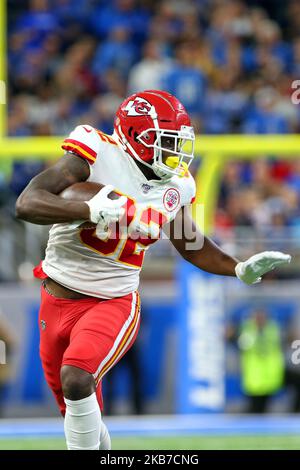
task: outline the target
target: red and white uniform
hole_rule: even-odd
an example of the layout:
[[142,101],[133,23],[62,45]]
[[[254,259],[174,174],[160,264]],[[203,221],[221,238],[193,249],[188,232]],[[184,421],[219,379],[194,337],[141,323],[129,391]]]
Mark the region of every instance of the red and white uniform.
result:
[[[47,275],[64,286],[84,294],[105,299],[109,299],[126,295],[136,290],[139,283],[139,275],[145,252],[155,239],[141,239],[137,240],[120,238],[103,241],[95,236],[95,231],[87,228],[81,229],[69,223],[54,224],[50,231],[45,260],[43,262],[43,270]],[[90,166],[90,175],[87,181],[113,185],[116,191],[127,196],[129,205],[134,205],[134,218],[148,224],[155,223],[161,226],[165,223],[174,219],[181,207],[191,203],[195,195],[195,183],[190,173],[182,177],[174,176],[166,182],[159,180],[148,181],[136,164],[133,158],[125,152],[113,136],[108,136],[88,125],[79,125],[62,144],[62,148],[78,155],[87,160]]]
[[[42,300],[39,315],[40,337],[40,355],[46,379],[56,399],[61,412],[64,416],[65,406],[61,384],[60,373],[62,366],[71,366],[80,368],[92,374],[95,380],[98,402],[102,410],[103,406],[101,387],[101,379],[120,359],[133,344],[138,333],[140,321],[140,303],[137,288],[145,250],[156,240],[144,238],[140,239],[122,238],[110,239],[103,241],[96,237],[94,229],[81,228],[72,223],[54,224],[51,229],[45,259],[42,264],[43,271],[36,269],[37,277],[50,277],[64,286],[89,296],[77,300],[58,298],[49,294],[43,286],[41,294]],[[117,191],[127,196],[129,205],[135,206],[131,216],[148,224],[155,223],[160,225],[174,218],[180,207],[190,203],[195,193],[194,179],[190,176],[184,177],[175,176],[166,183],[154,180],[148,181],[135,163],[132,157],[125,153],[114,138],[106,135],[87,125],[77,127],[63,143],[62,148],[86,159],[90,165],[90,176],[88,181],[113,185]]]
[[[55,396],[62,414],[65,410],[60,374],[62,366],[73,366],[84,370],[93,375],[97,389],[97,397],[102,410],[101,379],[120,359],[133,344],[138,332],[140,321],[140,305],[138,291],[139,275],[146,249],[157,240],[161,226],[174,219],[181,207],[191,203],[195,195],[194,179],[186,172],[193,157],[195,136],[189,117],[183,105],[173,96],[162,90],[149,90],[129,97],[118,107],[114,122],[114,136],[108,136],[88,125],[78,126],[62,144],[62,148],[85,159],[90,164],[90,175],[87,181],[111,185],[118,193],[127,197],[127,220],[121,219],[122,235],[114,233],[104,241],[96,236],[96,229],[82,226],[82,222],[74,223],[55,224],[50,231],[49,240],[42,269],[36,268],[35,275],[41,278],[49,277],[68,288],[86,295],[77,300],[54,297],[44,284],[41,293],[42,299],[39,315],[40,335],[40,354],[46,379]],[[162,179],[148,181],[135,162],[136,160],[150,168]],[[170,154],[169,165],[164,158],[166,152]],[[124,222],[130,228],[124,237]],[[142,235],[151,233],[152,238]]]

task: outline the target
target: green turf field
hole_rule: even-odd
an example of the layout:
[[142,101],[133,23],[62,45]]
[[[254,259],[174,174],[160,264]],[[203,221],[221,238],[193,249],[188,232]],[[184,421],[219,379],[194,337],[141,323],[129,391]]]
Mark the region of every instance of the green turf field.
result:
[[[277,436],[212,436],[206,437],[192,435],[194,436],[170,437],[120,437],[112,439],[113,449],[128,450],[135,450],[139,449],[144,450],[157,449],[174,450],[214,450],[218,449],[233,450],[251,450],[255,449],[266,450],[285,450],[300,449],[300,436],[291,435]],[[65,449],[64,439],[60,438],[25,438],[18,438],[14,439],[0,439],[0,450],[52,450]]]

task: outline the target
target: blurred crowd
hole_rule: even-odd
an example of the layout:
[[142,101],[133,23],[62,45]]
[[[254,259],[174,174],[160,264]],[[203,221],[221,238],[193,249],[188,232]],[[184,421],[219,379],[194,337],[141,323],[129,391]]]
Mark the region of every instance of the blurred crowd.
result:
[[[77,123],[89,123],[110,134],[115,111],[125,96],[141,89],[163,88],[176,95],[184,104],[192,118],[196,131],[201,134],[240,133],[295,133],[300,131],[300,107],[292,103],[292,82],[300,77],[300,2],[295,0],[153,0],[83,0],[8,0],[8,52],[9,98],[8,132],[10,136],[51,135],[66,135]],[[299,196],[300,190],[300,163],[286,163],[263,159],[250,164],[230,163],[225,170],[216,225],[230,233],[230,228],[238,224],[261,228],[267,237],[271,224],[277,228],[279,249],[282,227],[292,227],[293,233],[299,234],[300,228]],[[27,167],[25,177],[20,169],[14,172],[12,186],[15,193],[20,192],[36,169]]]
[[144,89],[163,88],[174,94],[182,101],[192,117],[197,131],[207,134],[228,133],[280,133],[297,132],[300,128],[300,111],[291,102],[291,82],[300,76],[300,5],[298,1],[204,0],[85,0],[33,0],[21,2],[9,0],[9,15],[8,58],[10,83],[9,134],[14,136],[33,135],[66,134],[78,122],[90,122],[107,132],[111,132],[114,113],[119,103],[127,94]]
[[250,163],[243,163],[235,161],[229,162],[225,167],[219,197],[219,201],[216,219],[216,226],[223,240],[231,241],[235,244],[245,245],[245,238],[248,239],[249,254],[254,251],[261,250],[297,251],[300,246],[300,159],[293,162],[282,161],[275,159],[260,158]]

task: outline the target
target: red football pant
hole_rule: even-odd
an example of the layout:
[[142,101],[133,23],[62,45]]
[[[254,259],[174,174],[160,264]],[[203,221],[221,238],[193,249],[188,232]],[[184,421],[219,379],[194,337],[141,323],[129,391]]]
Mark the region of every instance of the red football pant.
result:
[[139,329],[140,319],[140,303],[139,294],[135,292],[122,297],[107,300],[90,297],[76,300],[58,298],[50,295],[42,285],[41,292],[41,304],[39,314],[40,342],[40,355],[46,380],[56,399],[61,412],[65,415],[65,406],[60,377],[60,370],[63,365],[74,366],[93,374],[95,381],[97,398],[102,412],[103,402],[101,388],[101,378],[115,365],[134,343]]

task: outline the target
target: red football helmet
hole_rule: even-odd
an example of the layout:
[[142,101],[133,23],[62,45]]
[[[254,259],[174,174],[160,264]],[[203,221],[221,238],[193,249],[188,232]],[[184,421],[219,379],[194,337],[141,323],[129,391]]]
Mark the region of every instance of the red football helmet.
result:
[[164,91],[158,90],[148,90],[134,94],[126,99],[117,110],[114,124],[115,136],[124,148],[131,156],[150,168],[161,178],[169,178],[174,175],[181,176],[186,173],[188,167],[193,159],[195,135],[188,115],[184,107],[177,98]]

